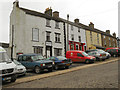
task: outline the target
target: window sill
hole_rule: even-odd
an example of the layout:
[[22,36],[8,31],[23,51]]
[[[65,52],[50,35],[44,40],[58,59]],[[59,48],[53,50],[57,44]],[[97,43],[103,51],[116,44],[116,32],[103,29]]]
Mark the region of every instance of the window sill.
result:
[[38,42],[40,41],[30,40],[33,42]]
[[55,43],[62,43],[60,42],[56,42],[55,40]]
[[46,27],[52,28],[51,27],[51,26],[46,25]]
[[61,29],[59,27],[55,27],[55,29]]

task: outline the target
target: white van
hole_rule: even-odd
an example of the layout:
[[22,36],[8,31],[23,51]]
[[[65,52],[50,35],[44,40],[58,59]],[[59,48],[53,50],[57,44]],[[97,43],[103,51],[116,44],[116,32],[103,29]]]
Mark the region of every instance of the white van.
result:
[[0,45],[0,77],[2,77],[2,82],[10,80],[11,82],[15,82],[16,80],[16,73],[17,69],[15,63],[8,57],[7,53],[4,48],[3,49]]

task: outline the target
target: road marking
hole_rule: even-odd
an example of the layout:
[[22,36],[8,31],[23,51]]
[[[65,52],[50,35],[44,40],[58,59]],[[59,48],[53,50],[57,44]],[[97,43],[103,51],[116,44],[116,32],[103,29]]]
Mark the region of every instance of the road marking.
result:
[[37,80],[44,78],[46,78],[52,76],[64,74],[70,72],[76,71],[81,69],[85,69],[86,68],[95,66],[103,64],[108,64],[106,63],[114,62],[119,60],[119,58],[116,59],[108,61],[95,63],[82,66],[72,67],[74,68],[67,69],[60,71],[52,72],[50,73],[42,74],[34,76],[27,77],[21,78],[16,80],[16,82],[8,84],[9,85],[5,85],[2,87],[8,88],[6,87],[12,86],[18,84],[32,81]]

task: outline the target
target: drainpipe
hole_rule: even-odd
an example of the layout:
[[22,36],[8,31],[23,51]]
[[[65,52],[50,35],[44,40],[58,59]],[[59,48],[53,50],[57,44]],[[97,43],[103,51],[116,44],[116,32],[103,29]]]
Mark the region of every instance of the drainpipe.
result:
[[69,49],[69,23],[68,25],[69,19],[69,14],[67,14],[67,52]]

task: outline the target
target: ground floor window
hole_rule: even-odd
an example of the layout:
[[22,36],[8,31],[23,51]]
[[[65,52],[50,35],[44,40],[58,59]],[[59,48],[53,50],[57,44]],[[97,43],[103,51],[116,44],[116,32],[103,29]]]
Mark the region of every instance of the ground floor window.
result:
[[71,50],[74,50],[74,44],[71,44]]
[[54,56],[62,56],[62,49],[58,48],[55,48],[54,51]]
[[34,49],[34,53],[43,55],[43,47],[35,46]]

